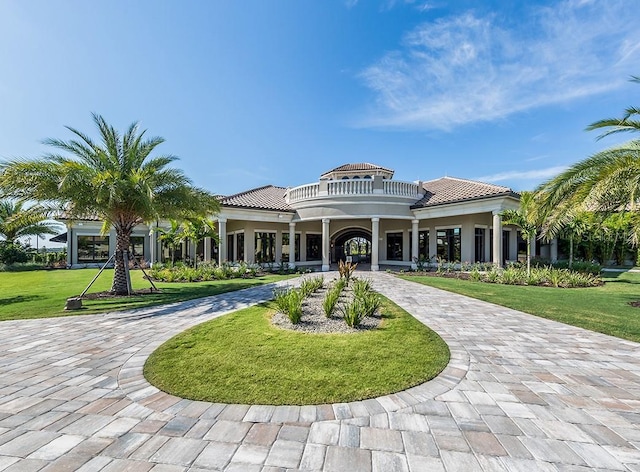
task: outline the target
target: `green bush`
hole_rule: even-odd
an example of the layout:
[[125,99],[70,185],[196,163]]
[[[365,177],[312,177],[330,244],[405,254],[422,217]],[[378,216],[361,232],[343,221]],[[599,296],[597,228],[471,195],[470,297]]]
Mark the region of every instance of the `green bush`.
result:
[[2,241],[0,244],[0,263],[10,265],[18,263],[24,263],[28,261],[29,257],[23,246],[19,244],[10,242]]
[[287,316],[293,324],[297,324],[301,321],[302,315],[302,304],[304,297],[302,294],[301,290],[295,289],[279,289],[274,291],[274,300],[278,310],[279,311]]
[[334,311],[342,291],[342,287],[337,284],[325,293],[325,297],[323,300],[323,310],[327,318],[331,317]]
[[318,290],[324,286],[324,277],[322,275],[314,277],[303,280],[300,286],[300,289],[304,298],[308,297],[311,294]]
[[355,297],[360,297],[365,294],[371,291],[372,287],[370,281],[365,279],[355,279],[354,277],[354,281],[352,289],[354,293]]
[[358,299],[354,299],[352,302],[345,305],[342,310],[343,317],[347,325],[352,328],[356,328],[361,322],[364,317],[364,311],[361,303]]
[[381,300],[378,294],[372,291],[369,291],[364,293],[360,296],[355,299],[360,302],[360,306],[363,312],[363,316],[368,316],[370,317],[374,315],[381,305]]

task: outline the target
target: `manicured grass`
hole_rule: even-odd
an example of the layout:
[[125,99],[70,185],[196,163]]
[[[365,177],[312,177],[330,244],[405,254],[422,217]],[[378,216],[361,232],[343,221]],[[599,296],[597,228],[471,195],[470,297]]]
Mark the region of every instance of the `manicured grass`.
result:
[[246,309],[199,325],[172,338],[152,354],[145,365],[144,374],[150,382],[165,391],[184,398],[223,403],[293,405],[343,402],[374,397],[402,390],[435,377],[449,361],[449,348],[438,335],[388,300],[384,300],[382,311],[384,318],[380,329],[351,334],[313,334],[290,331],[273,327],[269,321],[274,312],[272,303]]
[[[80,269],[76,270],[44,270],[21,272],[0,272],[0,320],[23,319],[88,314],[131,309],[144,307],[198,298],[241,289],[281,280],[291,276],[267,275],[250,279],[235,279],[209,282],[187,283],[155,283],[162,292],[137,296],[87,300],[83,300],[83,309],[75,311],[63,311],[66,299],[80,294],[98,272],[98,269]],[[114,270],[105,270],[88,292],[92,293],[110,290]],[[144,279],[141,270],[131,271],[133,290],[148,289],[151,285]]]
[[402,276],[407,280],[413,281],[490,302],[549,319],[630,340],[640,342],[640,309],[628,304],[633,301],[640,301],[640,273],[613,273],[609,272],[605,274],[605,284],[599,287],[566,289],[542,287],[502,285],[439,277]]

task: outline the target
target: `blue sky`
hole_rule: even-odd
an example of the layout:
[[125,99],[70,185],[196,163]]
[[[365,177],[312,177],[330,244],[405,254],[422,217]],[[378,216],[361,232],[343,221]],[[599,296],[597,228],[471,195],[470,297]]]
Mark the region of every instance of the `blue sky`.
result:
[[590,122],[620,115],[625,107],[637,104],[639,85],[628,82],[630,75],[640,75],[640,11],[633,1],[467,1],[336,0],[94,1],[0,1],[0,159],[38,156],[48,150],[40,141],[46,137],[67,138],[66,124],[95,135],[90,113],[96,111],[121,130],[137,119],[149,133],[167,139],[157,150],[179,156],[178,164],[197,185],[225,195],[268,184],[294,186],[315,181],[322,172],[347,162],[371,162],[395,169],[397,180],[428,180],[447,175],[493,182],[520,190],[530,189],[574,162],[625,139],[619,135],[596,141],[597,133],[583,131]]

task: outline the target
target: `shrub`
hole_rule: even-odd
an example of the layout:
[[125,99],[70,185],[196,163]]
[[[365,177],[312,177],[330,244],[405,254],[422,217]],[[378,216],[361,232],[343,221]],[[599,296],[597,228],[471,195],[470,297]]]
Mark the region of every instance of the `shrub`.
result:
[[356,298],[358,298],[371,291],[372,290],[371,281],[364,279],[354,279],[353,287],[353,291]]
[[0,263],[9,265],[19,263],[24,263],[28,261],[29,257],[22,245],[15,243],[2,241],[0,244]]
[[482,279],[482,275],[477,266],[474,266],[469,274],[469,280],[476,281],[481,281]]
[[380,307],[381,305],[381,300],[378,294],[372,291],[369,291],[360,296],[356,298],[360,303],[361,308],[363,312],[363,316],[373,316]]
[[342,288],[338,289],[338,284],[331,289],[327,291],[324,298],[323,303],[323,310],[327,318],[331,317],[334,311],[341,294]]
[[343,307],[342,312],[344,319],[347,325],[352,328],[358,327],[364,317],[364,312],[359,299],[354,299],[352,302],[347,304]]
[[321,274],[320,276],[318,276],[306,279],[301,283],[300,288],[303,298],[305,298],[316,291],[323,287],[324,283],[324,278]]
[[354,264],[349,262],[345,262],[340,260],[338,265],[338,269],[340,278],[345,280],[347,284],[348,284],[357,266],[357,263]]

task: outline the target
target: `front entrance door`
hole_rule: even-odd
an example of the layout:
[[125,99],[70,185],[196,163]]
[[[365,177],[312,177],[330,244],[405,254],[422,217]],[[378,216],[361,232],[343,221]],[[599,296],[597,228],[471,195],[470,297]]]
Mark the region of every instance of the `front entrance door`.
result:
[[332,256],[332,262],[336,263],[341,260],[344,261],[351,261],[355,263],[371,263],[371,235],[366,231],[358,229],[351,229],[343,232],[336,236],[334,240],[334,250]]

